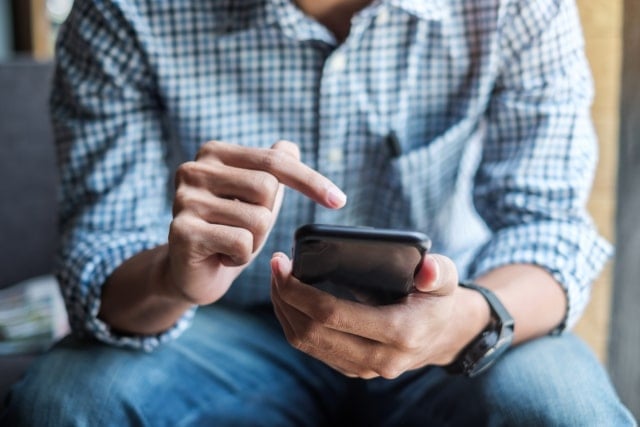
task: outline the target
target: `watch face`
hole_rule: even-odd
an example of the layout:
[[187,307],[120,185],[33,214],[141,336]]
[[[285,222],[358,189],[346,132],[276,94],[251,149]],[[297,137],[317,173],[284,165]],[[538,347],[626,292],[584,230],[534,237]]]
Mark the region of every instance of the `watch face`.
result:
[[[478,375],[488,368],[509,348],[513,337],[511,331],[509,331],[504,335],[496,340],[494,344],[489,346],[489,347],[483,355],[476,359],[476,363],[469,367],[468,374],[471,377]],[[490,335],[495,335],[496,333]]]

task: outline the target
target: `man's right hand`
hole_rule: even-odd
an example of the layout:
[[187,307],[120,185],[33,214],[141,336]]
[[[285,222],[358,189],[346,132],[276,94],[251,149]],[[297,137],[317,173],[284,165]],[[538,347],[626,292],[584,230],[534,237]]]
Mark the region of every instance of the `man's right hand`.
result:
[[127,260],[112,273],[102,290],[101,306],[98,316],[115,329],[134,334],[157,334],[171,327],[190,306],[213,303],[225,294],[235,279],[260,250],[275,222],[282,200],[284,186],[288,186],[304,194],[321,205],[331,208],[340,208],[346,203],[346,196],[329,180],[301,162],[297,145],[282,140],[270,148],[251,148],[220,142],[210,142],[203,145],[195,159],[180,166],[176,175],[176,194],[169,236],[169,243],[140,253]]
[[164,289],[166,295],[181,298],[193,304],[208,304],[222,297],[234,280],[259,252],[274,224],[281,205],[285,185],[299,191],[318,203],[330,208],[340,208],[346,203],[346,196],[329,180],[301,162],[298,147],[290,142],[280,141],[268,149],[247,147],[215,141],[203,144],[194,161],[182,164],[176,174],[176,190],[173,212],[174,218],[170,228],[168,251],[170,273]]

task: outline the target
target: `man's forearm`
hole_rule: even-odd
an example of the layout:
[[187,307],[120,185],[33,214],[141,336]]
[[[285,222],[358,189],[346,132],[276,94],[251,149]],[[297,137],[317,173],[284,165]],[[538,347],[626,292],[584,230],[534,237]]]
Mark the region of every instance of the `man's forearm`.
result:
[[[513,345],[547,334],[560,324],[565,315],[567,302],[565,294],[561,287],[547,271],[534,265],[516,264],[498,268],[476,279],[476,283],[493,290],[514,319],[515,327]],[[449,332],[442,337],[445,342],[443,346],[443,363],[449,363],[458,353],[463,348],[486,327],[489,320],[489,307],[483,296],[476,291],[460,287],[456,290],[459,294]]]
[[101,305],[99,313],[99,317],[117,331],[124,333],[139,335],[157,334],[170,328],[192,305],[189,301],[179,299],[162,292],[168,277],[168,245],[164,245],[138,254],[128,260],[115,270],[106,283],[102,291]]
[[545,270],[538,266],[523,264],[515,264],[498,268],[478,278],[476,282],[494,291],[515,320],[515,329],[514,344],[547,334],[559,325],[565,317],[567,306],[566,294],[558,282]]

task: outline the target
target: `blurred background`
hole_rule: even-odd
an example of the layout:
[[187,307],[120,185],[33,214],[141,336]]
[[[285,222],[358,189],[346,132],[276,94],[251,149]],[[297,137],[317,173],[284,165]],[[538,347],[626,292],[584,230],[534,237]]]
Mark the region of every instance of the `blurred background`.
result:
[[[640,50],[640,3],[636,0],[577,0],[584,29],[587,53],[593,72],[596,90],[593,115],[600,146],[600,160],[589,207],[600,231],[610,241],[616,243],[617,253],[594,286],[593,298],[586,314],[577,328],[577,332],[594,350],[602,362],[606,364],[624,400],[634,412],[636,417],[640,416],[640,368],[636,362],[640,357],[640,327],[635,313],[640,302],[640,291],[637,278],[640,274],[640,235],[636,229],[636,212],[640,212],[640,197],[635,189],[640,185],[640,175],[634,166],[640,163],[640,154],[636,144],[640,128]],[[53,46],[57,30],[72,6],[73,0],[0,0],[0,65],[25,58],[48,62],[53,58]],[[0,116],[0,130],[5,124]],[[6,268],[0,258],[0,269]]]
[[73,3],[73,0],[0,0],[0,60],[6,60],[21,54],[32,56],[38,59],[45,60],[51,58],[53,54],[53,46],[57,29],[66,17]]

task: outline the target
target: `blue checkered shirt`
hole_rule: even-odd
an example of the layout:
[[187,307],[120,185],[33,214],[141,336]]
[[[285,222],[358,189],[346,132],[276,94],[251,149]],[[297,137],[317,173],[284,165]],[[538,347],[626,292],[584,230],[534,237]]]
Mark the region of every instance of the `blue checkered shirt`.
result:
[[311,222],[417,229],[431,235],[434,251],[453,258],[462,277],[472,277],[508,263],[529,263],[545,267],[565,289],[570,303],[561,330],[574,325],[588,302],[591,284],[610,254],[610,246],[599,237],[585,209],[598,152],[590,119],[592,85],[575,4],[570,0],[377,0],[354,17],[349,36],[342,44],[324,27],[301,12],[289,0],[104,0],[76,0],[70,17],[61,30],[57,45],[57,62],[51,102],[61,179],[61,245],[57,270],[74,330],[114,344],[150,349],[179,335],[189,324],[193,309],[169,330],[155,336],[121,336],[98,318],[102,285],[115,268],[135,253],[166,243],[172,203],[171,176],[177,162],[193,158],[202,142],[214,139],[264,148],[283,138],[299,143],[303,161],[334,181],[349,197],[345,209],[329,211],[289,189],[277,222],[260,256],[235,282],[222,302],[242,306],[269,303],[269,257],[273,251],[289,251],[295,227]]

